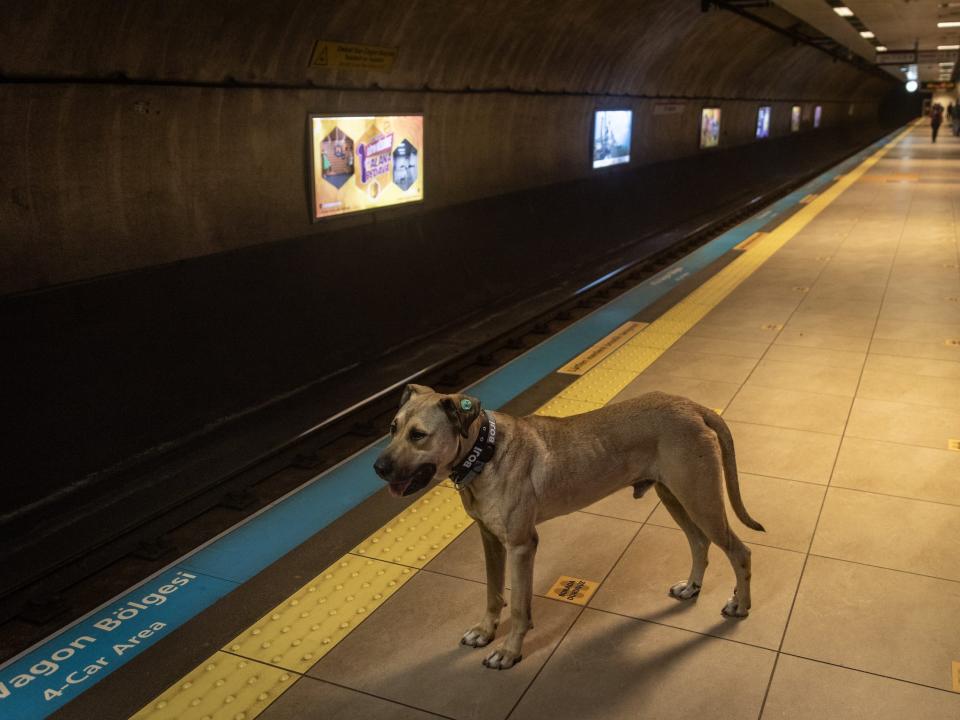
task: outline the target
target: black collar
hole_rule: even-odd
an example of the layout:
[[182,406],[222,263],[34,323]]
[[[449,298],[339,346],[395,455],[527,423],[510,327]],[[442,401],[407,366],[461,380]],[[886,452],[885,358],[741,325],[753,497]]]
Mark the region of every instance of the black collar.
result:
[[480,427],[476,441],[464,459],[455,465],[449,476],[457,490],[461,490],[473,479],[471,473],[480,473],[485,465],[493,455],[495,447],[497,426],[494,418],[483,411],[480,417]]

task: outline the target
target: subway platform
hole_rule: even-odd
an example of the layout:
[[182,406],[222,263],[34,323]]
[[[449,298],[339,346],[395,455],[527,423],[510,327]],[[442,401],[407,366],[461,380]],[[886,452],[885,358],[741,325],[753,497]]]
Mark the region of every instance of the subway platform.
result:
[[[666,593],[690,568],[687,542],[652,492],[637,501],[629,488],[587,508],[543,524],[534,578],[533,624],[521,663],[506,672],[489,671],[480,664],[489,650],[462,647],[458,640],[484,609],[484,571],[480,537],[448,484],[402,502],[384,493],[371,468],[377,444],[3,668],[2,717],[283,720],[294,718],[444,718],[488,720],[551,718],[882,719],[960,717],[960,276],[958,250],[960,140],[947,135],[932,145],[926,124],[914,124],[866,150],[468,389],[489,408],[567,416],[654,390],[684,395],[721,412],[734,434],[745,506],[768,530],[763,534],[731,522],[753,553],[753,609],[743,621],[720,616],[735,578],[716,547],[699,598],[679,603]],[[369,484],[369,498],[354,508],[337,506],[337,482]]]

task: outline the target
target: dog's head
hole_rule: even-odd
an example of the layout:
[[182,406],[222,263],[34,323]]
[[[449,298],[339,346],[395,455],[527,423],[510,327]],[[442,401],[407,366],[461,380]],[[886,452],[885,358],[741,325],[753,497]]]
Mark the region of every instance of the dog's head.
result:
[[481,411],[480,401],[475,398],[459,394],[450,395],[440,394],[425,386],[412,384],[406,386],[401,399],[400,408],[393,420],[390,429],[391,437],[389,445],[379,456],[374,465],[376,473],[388,483],[390,492],[397,496],[407,496],[425,488],[432,480],[446,478],[457,461],[464,442]]

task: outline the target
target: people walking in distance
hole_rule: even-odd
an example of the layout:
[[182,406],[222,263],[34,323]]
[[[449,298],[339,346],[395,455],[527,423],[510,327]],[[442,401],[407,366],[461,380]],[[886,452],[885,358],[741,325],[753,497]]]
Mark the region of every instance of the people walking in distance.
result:
[[936,143],[939,130],[943,120],[943,106],[939,103],[935,103],[931,109],[931,120],[932,142]]

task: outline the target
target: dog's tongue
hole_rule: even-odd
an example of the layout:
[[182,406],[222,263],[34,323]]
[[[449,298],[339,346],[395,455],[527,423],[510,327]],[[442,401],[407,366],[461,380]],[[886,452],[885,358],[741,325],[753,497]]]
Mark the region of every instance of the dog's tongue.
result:
[[405,492],[412,482],[413,478],[412,478],[400,483],[389,483],[388,489],[391,494],[398,497],[402,497],[404,492]]

